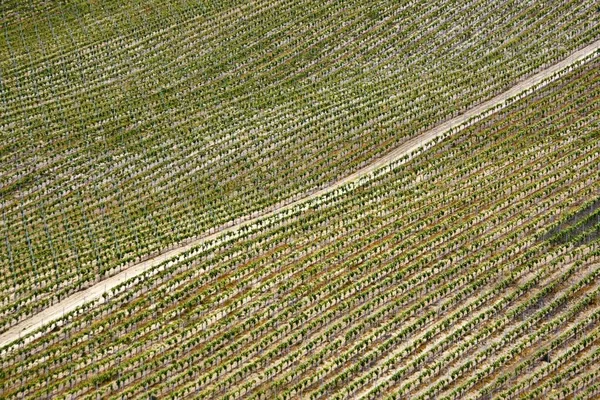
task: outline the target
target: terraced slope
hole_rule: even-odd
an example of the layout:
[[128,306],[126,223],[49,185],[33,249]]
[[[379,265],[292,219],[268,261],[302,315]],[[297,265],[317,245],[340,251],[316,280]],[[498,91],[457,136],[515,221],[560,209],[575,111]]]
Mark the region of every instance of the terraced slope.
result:
[[0,331],[142,258],[240,217],[264,210],[315,190],[351,173],[414,135],[503,90],[534,71],[599,38],[597,5],[592,1],[552,1],[542,5],[518,1],[423,1],[419,2],[291,1],[214,2],[210,5],[193,1],[9,1],[1,3],[0,68],[0,203],[0,275]]
[[334,192],[237,233],[206,244],[119,288],[107,301],[90,305],[26,346],[16,343],[2,351],[2,396],[9,398],[77,395],[81,398],[185,397],[212,398],[432,398],[597,397],[600,387],[597,368],[599,352],[600,223],[594,220],[600,195],[600,64],[596,60],[543,89],[354,190]]

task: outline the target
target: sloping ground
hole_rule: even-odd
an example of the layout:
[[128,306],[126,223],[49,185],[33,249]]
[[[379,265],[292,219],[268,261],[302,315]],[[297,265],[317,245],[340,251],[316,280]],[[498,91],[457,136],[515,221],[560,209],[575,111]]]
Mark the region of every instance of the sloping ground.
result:
[[[292,202],[258,214],[247,216],[234,225],[225,225],[217,228],[215,233],[203,236],[149,259],[136,264],[84,290],[80,291],[24,320],[0,334],[0,347],[6,346],[13,341],[24,337],[55,320],[76,309],[107,294],[111,290],[124,282],[159,266],[165,261],[183,254],[193,248],[227,234],[234,234],[272,216],[297,207],[313,199],[341,190],[351,190],[353,186],[363,184],[382,172],[409,159],[416,153],[452,134],[456,133],[488,115],[505,107],[513,101],[543,87],[573,69],[596,58],[600,47],[600,40],[572,54],[564,60],[543,70],[506,91],[458,116],[412,138],[383,157],[325,188]],[[592,228],[583,239],[589,242],[598,233],[594,229],[595,213],[586,219],[588,228]],[[561,240],[554,237],[559,230],[564,237],[568,229],[561,226],[570,223],[566,222],[545,234],[554,240]],[[581,212],[571,218],[577,219]],[[589,214],[588,209],[582,211]],[[580,231],[581,227],[573,228]]]
[[27,345],[14,344],[2,354],[2,396],[9,398],[77,395],[82,398],[182,397],[227,398],[363,398],[566,397],[595,398],[600,390],[598,375],[600,301],[600,243],[559,242],[539,239],[592,205],[600,195],[600,63],[594,61],[394,169],[350,191],[332,192],[214,243],[206,243],[163,267],[119,288],[107,303],[91,305],[79,316],[72,316],[61,326]]
[[0,3],[0,214],[0,331],[149,256],[236,219],[310,193],[360,169],[408,139],[511,87],[521,79],[600,38],[597,4],[593,1],[552,1],[543,3],[519,1],[424,1],[420,2],[298,1],[203,2],[193,1],[82,1],[11,0]]

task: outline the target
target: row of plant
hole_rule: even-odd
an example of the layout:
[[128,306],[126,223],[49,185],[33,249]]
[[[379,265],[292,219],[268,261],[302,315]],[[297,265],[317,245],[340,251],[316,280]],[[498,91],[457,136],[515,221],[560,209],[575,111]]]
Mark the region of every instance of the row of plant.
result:
[[[390,171],[347,191],[340,190],[192,250],[121,287],[85,313],[75,315],[29,343],[20,342],[2,350],[2,397],[97,397],[131,398],[151,394],[156,397],[343,398],[353,395],[426,397],[461,396],[479,389],[476,385],[489,381],[486,394],[509,390],[513,361],[524,363],[516,375],[525,394],[545,382],[536,376],[537,350],[548,350],[560,369],[573,368],[576,356],[591,357],[589,342],[597,330],[596,305],[599,243],[561,245],[538,237],[577,213],[598,196],[600,146],[593,122],[598,118],[597,64],[593,64],[503,111]],[[582,96],[590,100],[579,105],[573,100]],[[590,106],[592,113],[579,112]]]
[[1,119],[0,186],[2,214],[0,264],[3,274],[0,325],[2,330],[93,283],[166,248],[316,190],[370,162],[407,138],[512,85],[516,80],[578,48],[598,34],[592,2],[560,2],[544,8],[534,5],[472,1],[458,7],[456,2],[350,4],[346,2],[252,2],[236,8],[226,3],[203,7],[196,2],[112,2],[60,5],[34,1],[5,12],[0,40],[0,96],[4,112]]

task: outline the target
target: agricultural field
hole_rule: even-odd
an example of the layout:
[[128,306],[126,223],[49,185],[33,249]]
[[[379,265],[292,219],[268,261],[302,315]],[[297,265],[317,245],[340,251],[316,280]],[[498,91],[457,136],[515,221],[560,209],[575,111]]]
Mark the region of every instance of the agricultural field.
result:
[[322,1],[70,0],[7,0],[0,3],[0,398],[7,399],[463,399],[600,399],[600,7],[594,1]]
[[596,57],[538,90],[465,129],[382,169],[366,179],[320,196],[198,246],[129,281],[52,324],[31,340],[20,339],[1,349],[0,396],[7,399],[34,398],[149,398],[346,399],[567,398],[590,399],[600,396],[600,162],[600,60]]
[[0,333],[70,296],[151,256],[304,197],[365,166],[420,133],[455,116],[600,38],[600,12],[595,1],[422,1],[418,2],[310,1],[180,1],[4,0],[0,5],[0,209]]

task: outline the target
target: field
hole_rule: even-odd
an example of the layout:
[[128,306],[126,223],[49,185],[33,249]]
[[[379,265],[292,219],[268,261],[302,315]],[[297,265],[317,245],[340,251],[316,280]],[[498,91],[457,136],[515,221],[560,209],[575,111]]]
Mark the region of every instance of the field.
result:
[[[600,58],[600,49],[549,79],[401,157],[391,157],[435,128],[522,84],[526,79],[600,39],[600,9],[593,1],[533,3],[517,1],[359,2],[252,1],[247,3],[140,0],[129,2],[10,0],[0,5],[0,206],[0,399],[55,398],[385,399],[600,398]],[[127,278],[98,298],[83,299],[76,310],[45,321],[35,333],[5,340],[1,335],[23,327],[35,316],[105,282],[110,276]],[[165,260],[137,275],[130,271],[161,253]]]
[[537,92],[356,188],[317,199],[230,236],[206,244],[114,291],[106,300],[91,304],[34,342],[4,350],[5,398],[59,396],[132,398],[137,396],[221,398],[297,398],[454,398],[468,396],[534,397],[543,393],[558,398],[575,393],[592,398],[598,393],[598,371],[591,367],[598,362],[600,246],[600,134],[600,62],[593,61]]
[[72,1],[51,3],[35,1],[3,3],[3,33],[0,37],[0,97],[4,109],[0,125],[0,206],[2,210],[0,267],[3,276],[0,307],[0,330],[4,330],[67,296],[164,249],[300,197],[328,185],[380,157],[409,138],[503,90],[542,66],[549,65],[598,37],[600,28],[594,2],[554,2],[548,8],[519,2],[472,2],[461,8],[456,1],[416,4],[341,2],[253,2],[238,6],[229,3],[207,6],[191,2],[94,2]]

